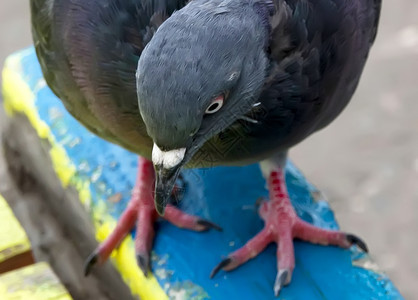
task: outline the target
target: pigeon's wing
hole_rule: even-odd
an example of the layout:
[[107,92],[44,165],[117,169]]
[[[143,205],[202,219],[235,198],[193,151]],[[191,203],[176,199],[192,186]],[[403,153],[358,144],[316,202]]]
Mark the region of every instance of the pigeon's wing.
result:
[[268,138],[289,146],[301,140],[314,131],[325,126],[339,114],[349,101],[357,85],[371,45],[375,38],[380,8],[380,0],[274,0],[274,9],[270,19],[270,42],[268,51],[271,59],[271,67],[260,100],[263,105],[262,117],[254,116],[255,119],[263,118],[259,125],[253,127],[252,135],[258,138]]
[[38,59],[42,69],[44,77],[49,86],[56,95],[63,100],[70,112],[79,112],[75,115],[84,120],[85,125],[92,129],[97,122],[96,118],[83,108],[87,106],[86,101],[82,95],[79,95],[79,91],[76,83],[71,73],[71,67],[66,54],[62,49],[63,36],[60,38],[55,22],[56,22],[55,11],[57,4],[61,1],[49,0],[30,0],[31,12],[32,35]]
[[31,0],[32,30],[37,54],[47,83],[74,116],[92,131],[101,136],[137,152],[146,135],[139,113],[136,92],[135,74],[139,57],[142,51],[160,25],[176,10],[180,9],[186,4],[187,0]]

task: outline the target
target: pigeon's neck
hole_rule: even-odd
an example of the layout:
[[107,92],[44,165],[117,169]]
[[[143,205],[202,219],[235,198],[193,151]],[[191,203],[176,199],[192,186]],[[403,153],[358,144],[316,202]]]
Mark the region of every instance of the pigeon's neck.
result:
[[266,39],[266,47],[268,46],[269,38],[271,31],[271,26],[270,19],[272,15],[273,15],[275,11],[275,7],[273,2],[271,1],[263,0],[265,1],[256,1],[258,0],[254,1],[253,7],[256,13],[259,17],[262,24],[267,34]]
[[263,44],[266,48],[268,45],[271,29],[270,19],[276,9],[273,0],[193,0],[185,7],[183,9],[187,15],[201,20],[195,23],[197,26],[204,18],[207,27],[218,27],[219,24],[214,24],[220,19],[224,19],[225,23],[223,27],[226,30],[232,30],[228,25],[234,26],[233,18],[239,18],[249,25],[247,26],[242,26],[241,30],[249,29],[247,28],[249,27],[258,32],[254,33],[263,40]]

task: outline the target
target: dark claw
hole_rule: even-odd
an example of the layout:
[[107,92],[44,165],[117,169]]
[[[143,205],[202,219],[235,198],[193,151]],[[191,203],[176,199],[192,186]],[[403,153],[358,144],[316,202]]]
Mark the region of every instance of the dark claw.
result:
[[352,234],[347,234],[346,237],[349,242],[354,245],[356,245],[366,253],[368,253],[368,248],[366,244],[363,240],[356,236]]
[[157,203],[156,201],[154,202],[155,208],[159,216],[164,216],[165,209],[166,205],[165,204]]
[[210,275],[210,278],[212,278],[222,269],[228,265],[232,262],[232,259],[230,258],[226,258],[217,265],[212,271]]
[[87,276],[91,273],[92,268],[97,264],[98,260],[98,253],[95,251],[89,255],[84,264],[84,275]]
[[274,292],[276,297],[278,297],[282,287],[285,285],[288,274],[288,270],[279,270],[278,274],[277,274],[274,286]]
[[256,200],[255,205],[255,207],[258,209],[262,203],[268,201],[268,199],[264,197],[260,197]]
[[136,259],[137,259],[137,263],[139,267],[142,271],[145,276],[147,277],[148,273],[148,271],[150,268],[150,264],[149,255],[145,255],[137,254]]
[[205,230],[214,229],[221,232],[223,229],[221,227],[214,223],[203,219],[199,219],[197,222],[198,225],[201,225],[206,227]]

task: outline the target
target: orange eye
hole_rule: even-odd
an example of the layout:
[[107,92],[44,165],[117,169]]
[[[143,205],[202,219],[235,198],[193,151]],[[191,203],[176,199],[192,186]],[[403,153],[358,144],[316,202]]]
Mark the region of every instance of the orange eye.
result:
[[224,95],[222,94],[218,96],[217,96],[208,107],[205,112],[207,114],[212,114],[217,112],[222,108],[224,101]]

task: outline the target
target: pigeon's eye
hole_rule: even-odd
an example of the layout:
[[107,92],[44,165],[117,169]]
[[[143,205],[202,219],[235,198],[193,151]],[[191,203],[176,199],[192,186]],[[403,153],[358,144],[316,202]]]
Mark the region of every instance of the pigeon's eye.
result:
[[217,112],[222,108],[224,100],[224,94],[222,94],[213,99],[212,103],[209,105],[205,112],[207,114],[212,114]]

